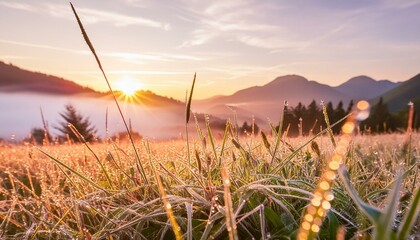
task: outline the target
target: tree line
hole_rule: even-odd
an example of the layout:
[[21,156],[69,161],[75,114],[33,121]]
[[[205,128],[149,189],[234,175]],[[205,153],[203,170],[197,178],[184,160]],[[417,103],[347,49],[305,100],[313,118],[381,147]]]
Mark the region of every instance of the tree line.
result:
[[[288,136],[293,137],[298,136],[315,134],[327,127],[325,118],[321,104],[318,104],[314,99],[308,106],[306,106],[299,102],[297,106],[293,107],[285,106],[283,114],[283,131],[287,131]],[[389,133],[398,131],[403,132],[407,128],[408,110],[403,110],[396,113],[391,113],[388,109],[388,107],[381,97],[378,103],[372,106],[369,117],[360,123],[360,133],[365,134],[374,134]],[[345,108],[343,102],[341,101],[335,106],[333,106],[332,102],[328,102],[325,106],[328,118],[331,125],[339,121],[349,114],[353,108],[354,102],[350,101],[349,105]],[[334,134],[339,134],[344,121],[343,121],[332,126],[332,130]],[[412,128],[417,131],[420,125],[420,121],[415,112],[414,116]]]
[[[314,100],[307,106],[300,102],[294,107],[284,106],[282,131],[287,132],[287,136],[292,137],[316,134],[327,127],[325,117],[322,106]],[[61,143],[68,141],[75,142],[85,142],[100,141],[97,135],[97,129],[88,118],[79,113],[73,105],[67,104],[64,111],[60,115],[62,119],[58,126],[54,127],[60,134],[54,139]],[[407,128],[408,110],[403,110],[396,113],[391,113],[388,109],[388,107],[381,97],[378,103],[371,108],[370,116],[360,124],[360,132],[363,134],[373,134],[388,133],[398,131],[403,132]],[[341,100],[335,107],[331,101],[325,105],[327,115],[334,134],[339,134],[344,121],[337,123],[352,111],[354,103],[351,100],[346,108]],[[33,128],[29,140],[41,144],[54,141],[45,123],[43,128]],[[245,121],[239,129],[240,132],[254,133],[257,134],[260,129],[256,124],[252,126]],[[417,131],[420,126],[420,120],[415,112],[414,116],[412,128]],[[113,137],[114,139],[119,137],[125,137],[128,133],[120,133]],[[141,138],[141,134],[131,131],[135,137]],[[280,126],[276,126],[277,132]]]
[[[287,131],[287,135],[291,137],[301,136],[315,134],[321,131],[327,127],[321,104],[319,104],[314,100],[307,106],[306,106],[300,102],[295,107],[285,106],[283,114],[283,131]],[[335,107],[334,107],[332,102],[329,102],[325,105],[330,124],[336,123],[350,113],[353,107],[353,102],[352,100],[346,108],[341,100]],[[342,122],[332,126],[332,130],[334,134],[339,134],[343,122]],[[280,127],[276,126],[277,130]]]
[[[398,132],[402,132],[406,130],[408,126],[409,110],[409,105],[414,103],[408,103],[407,108],[399,111],[395,113],[390,112],[387,104],[386,104],[381,97],[378,103],[372,107],[370,115],[366,120],[361,123],[361,130],[366,133],[383,133]],[[418,132],[420,125],[420,120],[416,111],[415,110],[413,114],[412,125],[412,129]]]

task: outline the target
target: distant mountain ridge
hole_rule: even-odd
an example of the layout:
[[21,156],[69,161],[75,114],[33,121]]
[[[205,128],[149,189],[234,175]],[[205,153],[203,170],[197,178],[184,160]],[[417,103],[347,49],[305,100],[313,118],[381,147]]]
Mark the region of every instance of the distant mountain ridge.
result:
[[[112,97],[110,92],[102,93],[94,90],[90,88],[81,86],[75,82],[58,77],[41,73],[25,70],[11,64],[7,64],[0,61],[0,92],[6,92],[11,93],[16,92],[24,92],[37,93],[51,95],[82,95],[97,98],[106,98],[111,99]],[[171,107],[175,106],[180,107],[184,107],[184,104],[177,100],[159,95],[147,90],[138,90],[136,96],[128,100],[135,103],[150,107]],[[117,97],[123,99],[124,97],[122,93],[118,91],[114,91]]]
[[61,78],[54,76],[36,72],[25,70],[11,64],[7,64],[0,61],[0,91],[5,92],[35,92],[47,94],[63,95],[84,94],[95,94],[99,93],[92,89],[87,87],[83,87],[71,81]]
[[[226,109],[236,107],[237,116],[245,116],[253,113],[255,118],[277,120],[282,110],[285,100],[291,106],[295,106],[300,102],[307,105],[314,100],[319,104],[321,101],[337,103],[342,100],[346,106],[350,101],[352,97],[338,91],[332,87],[315,81],[311,81],[299,75],[288,75],[281,76],[262,86],[256,86],[247,88],[240,90],[229,96],[220,96],[216,98],[212,98],[196,103],[201,111],[211,110],[217,105],[220,113],[221,106],[224,105]],[[233,113],[227,109],[222,117],[227,117]],[[215,115],[221,117],[220,115]]]
[[339,92],[338,92],[331,87],[314,81],[310,81],[303,77],[298,75],[288,75],[284,76],[278,77],[272,81],[262,86],[256,86],[240,90],[229,96],[220,97],[216,98],[215,102],[223,102],[229,104],[238,104],[245,103],[250,101],[255,102],[279,102],[281,103],[287,100],[292,105],[299,103],[297,102],[308,103],[314,99],[318,101],[322,100],[329,101],[337,101],[342,100],[347,102],[352,98]]
[[398,86],[383,94],[371,100],[372,105],[376,104],[382,97],[383,103],[387,104],[388,107],[391,112],[397,112],[403,110],[405,110],[409,107],[407,106],[409,102],[413,102],[415,110],[419,112],[420,110],[420,74],[417,75],[404,82],[400,83]]
[[[55,122],[63,106],[68,103],[75,104],[80,111],[91,119],[102,133],[102,137],[106,135],[102,127],[104,115],[111,131],[118,132],[122,130],[120,116],[115,107],[112,96],[110,92],[101,93],[89,88],[83,87],[74,82],[61,78],[41,73],[25,70],[10,64],[6,64],[0,61],[0,100],[4,104],[0,104],[0,111],[8,113],[0,118],[0,138],[6,138],[12,135],[18,138],[26,137],[36,123],[36,116],[39,116],[39,107],[43,108],[46,119],[50,122]],[[185,103],[172,98],[159,95],[148,90],[138,90],[134,96],[128,96],[119,91],[113,91],[126,118],[136,131],[140,132],[142,136],[159,139],[170,138],[179,138],[185,129]],[[215,132],[224,131],[226,120],[210,115],[210,122]],[[200,126],[205,127],[205,115],[201,113],[196,115]],[[191,124],[189,128],[194,129],[196,124]]]
[[[255,86],[239,90],[229,96],[219,95],[207,99],[194,101],[192,107],[194,111],[202,112],[225,118],[231,117],[234,111],[238,117],[244,119],[254,117],[259,120],[269,118],[273,120],[278,118],[286,100],[290,106],[295,106],[300,102],[307,105],[314,100],[318,103],[322,101],[336,104],[341,100],[346,106],[350,100],[371,99],[373,103],[381,96],[390,103],[391,112],[400,107],[402,100],[406,96],[413,101],[417,101],[420,90],[418,88],[419,75],[409,80],[410,84],[404,83],[395,83],[388,80],[375,80],[367,76],[357,76],[336,87],[332,87],[328,85],[309,80],[299,75],[287,75],[278,77],[263,86]],[[110,98],[110,93],[100,93],[90,88],[81,86],[69,80],[41,73],[29,71],[0,61],[0,92],[30,92],[54,95],[75,95],[80,94],[93,97]],[[131,101],[145,106],[158,107],[166,107],[171,106],[179,109],[186,106],[180,101],[159,95],[147,90],[140,90]],[[115,91],[118,98],[125,98],[121,92]]]
[[352,97],[354,100],[358,100],[365,99],[365,100],[372,99],[382,94],[383,94],[399,85],[399,83],[395,83],[388,80],[381,80],[377,81],[370,77],[363,75],[355,77],[350,79],[344,83],[334,88],[342,93]]
[[352,100],[358,100],[363,99],[370,100],[392,90],[402,83],[395,83],[388,80],[382,80],[378,81],[366,76],[358,76],[350,79],[337,87],[333,87],[310,80],[298,75],[288,75],[278,77],[266,84],[261,86],[255,86],[239,90],[231,95],[214,97],[198,101],[195,105],[199,110],[204,112],[208,111],[220,117],[231,117],[234,109],[239,120],[250,118],[252,116],[258,119],[266,119],[277,120],[282,110],[284,101],[287,101],[290,106],[296,106],[299,102],[306,105],[315,100],[318,104],[322,101],[327,102],[332,102],[335,107],[341,100],[345,106]]

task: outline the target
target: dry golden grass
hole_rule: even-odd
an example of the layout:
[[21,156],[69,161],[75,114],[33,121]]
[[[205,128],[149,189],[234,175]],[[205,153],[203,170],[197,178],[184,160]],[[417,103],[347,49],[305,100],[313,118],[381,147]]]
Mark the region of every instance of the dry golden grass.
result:
[[[90,147],[103,165],[111,181],[109,181],[95,158],[84,145],[63,145],[38,147],[17,145],[0,147],[0,173],[1,177],[0,196],[0,234],[2,239],[39,239],[56,238],[67,239],[74,238],[97,239],[113,236],[123,238],[127,237],[157,239],[170,239],[174,237],[162,203],[152,165],[162,179],[162,185],[184,238],[192,239],[206,239],[211,236],[220,239],[228,238],[224,194],[227,190],[222,181],[221,169],[218,163],[219,159],[229,172],[232,205],[229,212],[234,214],[228,219],[236,219],[238,239],[294,237],[299,226],[300,219],[325,166],[333,151],[331,140],[328,136],[316,138],[318,150],[311,143],[297,151],[310,137],[283,139],[289,144],[281,143],[271,166],[266,165],[273,158],[259,136],[241,137],[238,142],[227,141],[222,154],[220,154],[222,140],[215,140],[215,150],[209,143],[205,147],[201,141],[190,139],[193,147],[191,155],[199,159],[189,165],[185,140],[150,142],[150,153],[146,147],[146,142],[140,141],[135,143],[149,183],[145,184],[137,168],[133,148],[128,144],[95,144]],[[418,165],[420,158],[420,134],[414,133],[411,139],[410,149],[403,148],[405,135],[394,134],[371,136],[355,136],[344,161],[351,177],[351,181],[361,199],[380,208],[384,208],[386,195],[394,180],[398,169],[403,168],[406,176],[400,189],[401,201],[395,225],[401,220],[412,194],[418,189]],[[335,181],[331,186],[335,197],[331,202],[332,216],[326,219],[320,230],[320,238],[331,239],[328,229],[336,220],[337,228],[343,226],[346,230],[348,239],[358,235],[369,235],[373,225],[361,214],[339,181]],[[418,220],[411,233],[419,232]],[[269,136],[267,140],[273,146],[276,139]],[[50,154],[51,158],[40,151]],[[293,152],[294,158],[288,158]]]

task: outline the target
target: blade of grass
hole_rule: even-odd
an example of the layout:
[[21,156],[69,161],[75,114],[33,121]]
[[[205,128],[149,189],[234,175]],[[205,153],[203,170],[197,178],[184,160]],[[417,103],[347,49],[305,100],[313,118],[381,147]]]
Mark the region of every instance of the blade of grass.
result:
[[114,92],[109,82],[104,70],[93,46],[89,38],[79,17],[72,3],[70,2],[71,7],[74,14],[76,18],[81,31],[85,41],[89,47],[91,51],[94,56],[99,67],[105,80],[112,95],[115,103],[117,107],[122,120],[125,127],[135,154],[137,166],[138,170],[142,177],[144,182],[148,184],[147,176],[146,175],[137,150],[134,144],[133,138],[121,109]]
[[[298,152],[309,144],[315,139],[324,134],[324,133],[329,130],[326,128],[315,135],[311,138],[305,143],[303,144],[293,152],[289,155],[279,164],[274,168],[273,169],[271,173],[276,174],[280,171],[283,165],[282,163],[286,163],[291,160],[294,156],[298,154]],[[348,117],[352,115],[352,113],[350,113],[344,117],[333,124],[333,125],[330,126],[333,127],[337,125]]]
[[155,169],[151,159],[152,159],[149,143],[147,140],[145,143],[145,147],[146,147],[149,160],[150,163],[152,168],[158,188],[162,202],[163,202],[163,206],[166,212],[168,220],[169,220],[175,235],[176,240],[181,240],[182,238],[182,234],[178,223],[173,212],[171,203],[169,202],[160,176]]
[[221,171],[222,179],[224,187],[224,201],[225,205],[226,223],[226,227],[229,235],[229,239],[231,240],[235,240],[239,239],[238,236],[237,232],[236,217],[233,210],[233,206],[230,189],[231,183],[230,185],[230,180],[229,173],[227,167],[223,166]]
[[190,120],[191,112],[191,105],[193,92],[195,84],[196,78],[196,72],[194,75],[193,82],[191,88],[190,94],[187,102],[186,109],[186,123],[188,124]]
[[335,149],[336,146],[336,143],[334,137],[334,136],[329,119],[329,117],[327,111],[326,106],[323,101],[321,101],[322,109],[322,114],[323,112],[325,122],[327,127],[327,131],[331,140],[332,143]]
[[207,129],[208,137],[209,137],[213,152],[215,161],[217,161],[218,166],[220,167],[220,159],[218,158],[215,144],[213,135],[210,127],[210,122],[208,114],[207,116],[206,114],[205,119]]
[[83,180],[87,182],[96,188],[101,190],[107,193],[109,193],[108,191],[97,184],[93,181],[86,177],[82,174],[76,171],[59,160],[52,156],[46,152],[38,148],[35,148],[39,151],[52,160],[57,164],[63,167],[71,172]]
[[227,120],[224,133],[220,152],[220,157],[222,157],[224,152],[225,148],[226,141],[229,133],[229,129],[230,125],[229,120]]
[[408,236],[420,212],[420,188],[418,188],[411,202],[411,203],[407,209],[408,213],[406,213],[402,222],[400,228],[398,239],[401,240],[408,239]]
[[187,240],[193,240],[193,234],[192,236],[193,230],[192,224],[193,210],[193,204],[188,202],[185,203],[185,204],[187,215],[187,223],[188,221],[187,228]]
[[279,122],[279,128],[277,132],[276,133],[276,140],[272,155],[272,158],[270,162],[270,165],[274,162],[275,158],[280,142],[282,134],[281,135],[283,126],[284,118],[284,113],[286,110],[287,105],[287,101],[284,102],[283,110],[280,117]]
[[394,223],[395,217],[397,213],[399,201],[400,192],[400,188],[402,183],[402,173],[399,169],[392,191],[388,194],[387,202],[387,206],[382,212],[380,219],[380,221],[375,232],[376,234],[376,238],[379,239],[383,239],[390,238],[390,237],[392,233],[392,224]]
[[350,177],[346,168],[343,164],[342,164],[338,170],[339,175],[350,196],[355,202],[356,204],[359,208],[372,222],[377,222],[380,217],[381,213],[380,210],[375,207],[369,205],[365,203],[358,197],[357,192],[352,185],[350,181]]
[[75,127],[73,124],[69,123],[68,126],[71,130],[79,139],[85,146],[94,157],[100,166],[103,173],[104,173],[110,187],[113,188],[113,184],[107,171],[97,155],[92,149],[85,139]]
[[187,155],[189,166],[191,166],[191,160],[189,142],[189,129],[188,129],[191,113],[191,107],[192,97],[196,79],[196,74],[195,72],[192,85],[189,97],[186,103],[186,135],[187,151]]

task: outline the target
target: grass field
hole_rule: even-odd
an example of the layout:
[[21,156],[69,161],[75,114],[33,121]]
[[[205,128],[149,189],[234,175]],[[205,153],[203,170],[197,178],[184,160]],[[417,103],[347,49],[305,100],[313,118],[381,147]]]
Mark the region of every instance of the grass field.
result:
[[[409,127],[407,134],[361,135],[353,136],[359,114],[367,111],[369,105],[365,101],[346,121],[342,128],[340,136],[333,136],[325,110],[324,115],[328,128],[317,135],[290,139],[281,131],[277,132],[273,126],[271,135],[259,134],[244,135],[238,132],[237,123],[228,122],[222,139],[214,138],[207,119],[207,128],[203,130],[197,125],[196,134],[188,134],[191,102],[195,80],[195,75],[186,107],[186,139],[158,142],[145,140],[137,141],[130,140],[126,143],[108,141],[101,144],[77,144],[36,146],[28,145],[0,146],[0,239],[258,239],[416,239],[420,238],[420,224],[418,218],[420,207],[419,175],[420,147],[420,133],[411,133]],[[86,42],[94,56],[111,92],[113,92],[101,64],[77,14],[72,5],[73,10]],[[128,133],[130,132],[114,95],[115,102]]]
[[[108,143],[89,145],[78,144],[36,147],[32,146],[0,146],[0,172],[1,176],[0,197],[0,239],[175,239],[169,212],[179,226],[177,232],[185,239],[228,239],[235,233],[233,237],[239,239],[295,239],[305,211],[329,159],[334,155],[334,148],[330,137],[321,136],[312,141],[309,137],[285,139],[279,143],[277,152],[272,156],[277,140],[275,136],[263,140],[260,135],[238,137],[228,134],[227,139],[212,139],[191,133],[190,146],[191,165],[188,161],[186,140],[177,140],[158,142],[139,141],[135,143],[147,179],[142,179],[132,146],[125,143]],[[355,136],[349,146],[344,162],[347,167],[352,184],[361,200],[382,210],[387,204],[386,198],[400,169],[404,176],[401,186],[397,189],[398,197],[392,221],[392,228],[397,230],[403,218],[411,208],[407,207],[419,186],[420,134],[414,133],[408,148],[404,147],[405,135],[395,134],[372,136]],[[375,227],[353,201],[342,181],[337,178],[331,185],[334,199],[330,201],[331,207],[317,234],[320,239],[369,239]],[[409,235],[412,239],[419,236],[419,222],[415,215]],[[229,223],[229,217],[233,222],[233,227]]]

